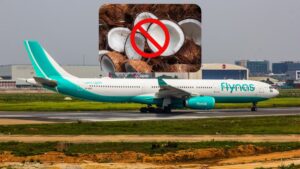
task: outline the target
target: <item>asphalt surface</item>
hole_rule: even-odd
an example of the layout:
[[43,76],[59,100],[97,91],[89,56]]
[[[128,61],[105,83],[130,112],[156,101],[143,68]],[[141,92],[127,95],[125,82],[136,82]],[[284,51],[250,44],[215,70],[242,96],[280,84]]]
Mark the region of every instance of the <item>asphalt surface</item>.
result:
[[171,113],[167,114],[143,113],[136,111],[99,111],[97,112],[93,111],[71,112],[18,112],[0,111],[0,119],[21,119],[28,120],[51,121],[107,121],[119,121],[142,120],[160,120],[183,119],[194,119],[213,118],[236,117],[243,117],[266,116],[277,116],[296,115],[300,115],[300,107],[295,108],[261,108],[256,112],[252,112],[248,109],[217,109],[208,111],[182,110],[176,110]]

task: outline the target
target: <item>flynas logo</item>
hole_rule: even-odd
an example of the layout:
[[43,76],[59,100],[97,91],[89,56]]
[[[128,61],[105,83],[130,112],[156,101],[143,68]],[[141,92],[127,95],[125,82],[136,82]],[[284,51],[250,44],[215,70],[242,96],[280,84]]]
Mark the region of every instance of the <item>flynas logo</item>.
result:
[[224,82],[222,82],[221,85],[221,90],[224,91],[229,91],[231,93],[239,91],[244,92],[250,92],[248,91],[252,92],[255,91],[255,85],[253,84],[232,84]]
[[101,85],[103,83],[99,81],[87,81],[89,82],[85,82],[85,84],[92,85]]

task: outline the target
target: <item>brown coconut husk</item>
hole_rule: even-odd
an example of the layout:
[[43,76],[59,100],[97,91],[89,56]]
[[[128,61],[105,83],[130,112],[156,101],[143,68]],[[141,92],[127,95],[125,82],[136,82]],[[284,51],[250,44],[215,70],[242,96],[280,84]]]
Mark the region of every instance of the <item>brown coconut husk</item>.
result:
[[184,19],[191,18],[197,19],[201,22],[201,11],[200,7],[195,4],[140,4],[136,5],[129,5],[128,8],[128,14],[132,16],[134,19],[136,15],[142,12],[150,12],[157,16],[160,19],[168,19],[173,20],[179,22],[179,21]]
[[199,20],[201,23],[202,18],[201,15],[202,11],[201,13],[201,9],[198,5],[194,4],[185,4],[183,5],[184,15],[182,15],[177,18],[179,23],[180,20],[191,18]]
[[160,70],[161,70],[165,63],[165,62],[162,57],[154,57],[156,58],[151,58],[148,62],[149,65],[151,65],[154,72]]
[[153,4],[142,4],[134,5],[132,4],[128,6],[129,8],[129,13],[134,19],[139,13],[144,12],[151,12],[153,7]]
[[154,13],[157,13],[158,17],[164,19],[168,19],[178,21],[178,18],[182,18],[180,17],[184,14],[183,5],[176,4],[172,4],[168,5],[164,4],[166,5],[157,5],[156,10],[155,9]]
[[124,70],[122,65],[123,65],[126,60],[126,57],[123,55],[117,52],[113,52],[115,51],[111,52],[108,52],[106,55],[105,53],[103,57],[109,57],[110,59],[113,63],[115,67],[115,72],[123,72]]
[[175,64],[179,63],[178,59],[174,56],[169,56],[168,58],[167,56],[164,62],[166,62],[168,64]]
[[109,30],[107,26],[105,25],[99,25],[99,49],[101,50],[108,49],[108,47],[107,36],[106,36]]
[[157,57],[152,59],[148,62],[151,66],[152,65],[153,70],[154,72],[159,71],[159,72],[163,70],[164,68],[165,67],[169,65],[176,64],[178,63],[177,59],[174,57],[164,58],[166,57]]
[[191,40],[186,39],[186,40],[183,46],[176,54],[176,58],[178,59],[179,63],[186,64],[200,64],[201,58],[201,47],[197,45]]
[[172,5],[169,10],[169,15],[170,15],[172,19],[176,20],[178,23],[181,20],[189,18],[196,18],[200,20],[201,22],[201,11],[200,7],[194,4],[181,4],[183,5],[175,4],[177,5]]
[[99,23],[108,24],[106,25],[113,26],[124,26],[127,24],[125,20],[126,20],[126,18],[128,10],[128,5],[126,4],[103,4],[99,10]]
[[165,72],[195,72],[199,70],[200,69],[200,65],[183,64],[182,64],[175,64],[171,65],[168,65],[164,67],[162,71]]
[[[127,60],[124,64],[124,69],[126,69],[125,66],[130,66],[131,69],[137,72],[144,73],[151,73],[152,71],[152,66],[151,66],[146,62],[141,60],[137,60],[133,59],[134,60]],[[130,70],[125,70],[128,72],[130,72]]]
[[194,18],[199,20],[200,22],[201,20],[201,8],[194,4],[158,4],[153,6],[153,10],[152,12],[161,19],[168,19],[173,20],[178,22],[181,20],[189,18]]

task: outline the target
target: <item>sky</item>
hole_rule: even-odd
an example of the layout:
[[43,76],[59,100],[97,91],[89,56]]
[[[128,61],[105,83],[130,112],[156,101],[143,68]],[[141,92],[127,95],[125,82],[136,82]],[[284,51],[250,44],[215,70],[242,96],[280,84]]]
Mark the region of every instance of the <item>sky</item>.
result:
[[[194,0],[186,1],[172,0],[173,3],[182,3],[186,2],[198,4],[202,10],[202,57],[203,63],[234,63],[235,60],[245,59],[256,60],[269,60],[272,62],[276,62],[288,60],[295,61],[300,61],[300,0],[294,0]],[[112,0],[108,1],[96,0],[0,0],[0,65],[13,64],[29,64],[30,62],[23,44],[23,40],[28,39],[38,40],[53,57],[56,60],[63,65],[80,65],[84,63],[88,65],[98,65],[98,10],[102,3],[147,3],[147,0],[131,1]],[[152,0],[151,3],[169,3],[165,0]]]

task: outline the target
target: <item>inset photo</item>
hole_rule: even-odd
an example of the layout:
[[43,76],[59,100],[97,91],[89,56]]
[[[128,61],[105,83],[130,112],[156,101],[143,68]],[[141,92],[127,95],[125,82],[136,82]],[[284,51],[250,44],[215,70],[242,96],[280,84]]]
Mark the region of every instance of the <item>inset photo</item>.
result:
[[105,73],[126,72],[152,73],[159,72],[195,72],[199,70],[201,66],[201,39],[202,37],[201,32],[202,28],[201,19],[201,10],[199,6],[195,4],[108,4],[104,4],[99,9],[99,61],[101,71]]

